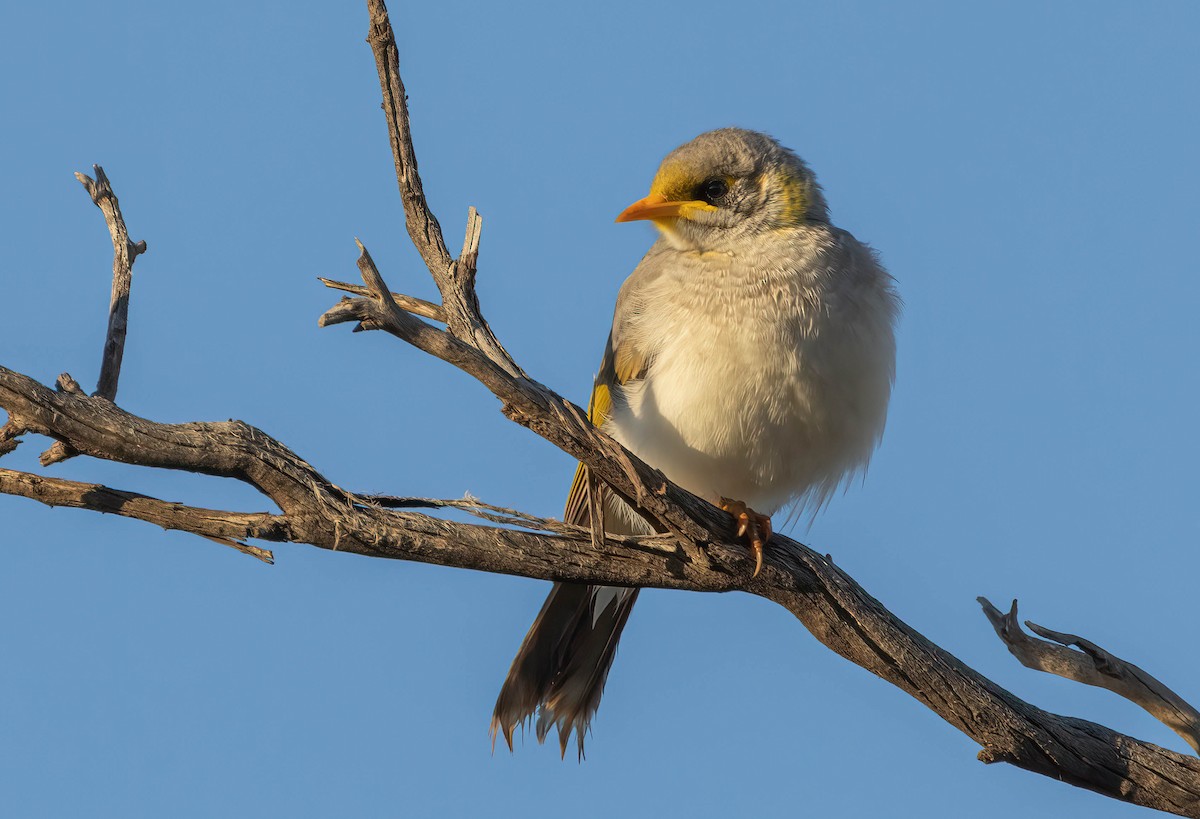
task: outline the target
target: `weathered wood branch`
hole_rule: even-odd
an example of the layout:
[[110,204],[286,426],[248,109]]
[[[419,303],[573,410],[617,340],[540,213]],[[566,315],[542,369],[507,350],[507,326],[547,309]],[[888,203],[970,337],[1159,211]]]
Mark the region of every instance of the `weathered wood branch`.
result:
[[408,233],[434,279],[447,312],[448,329],[455,338],[470,342],[510,374],[521,376],[523,372],[498,342],[482,315],[474,287],[482,221],[474,207],[469,209],[463,249],[458,259],[451,258],[438,221],[428,205],[419,174],[412,138],[406,91],[400,74],[398,50],[387,9],[382,0],[369,0],[368,7],[370,20],[368,38],[375,60],[382,92],[383,104]]
[[[1025,625],[1044,640],[1039,640],[1026,635],[1018,623],[1017,600],[1013,601],[1009,612],[1003,613],[982,596],[978,601],[997,634],[1009,650],[1024,666],[1086,684],[1107,689],[1135,703],[1176,732],[1196,751],[1200,753],[1200,713],[1159,680],[1136,665],[1114,656],[1090,641],[1076,635],[1051,630],[1026,620]],[[1070,646],[1077,646],[1079,651],[1071,650]]]
[[[982,746],[981,761],[1002,761],[1131,803],[1200,818],[1200,760],[1137,740],[1091,722],[1049,713],[1025,702],[967,666],[898,619],[827,558],[784,536],[771,538],[762,574],[751,579],[752,559],[734,535],[731,517],[670,483],[589,423],[582,410],[526,375],[504,349],[484,320],[474,288],[481,221],[471,210],[462,254],[453,259],[425,198],[417,169],[394,39],[382,0],[367,0],[371,16],[370,41],[376,57],[395,164],[409,232],[440,290],[441,306],[394,297],[364,247],[357,262],[365,285],[321,316],[322,327],[352,321],[360,329],[382,329],[468,373],[500,399],[504,414],[588,465],[603,482],[638,506],[663,534],[646,538],[594,538],[591,531],[466,501],[459,503],[503,526],[457,523],[414,511],[452,503],[358,495],[336,486],[279,441],[242,422],[161,424],[129,414],[101,396],[88,396],[66,377],[56,391],[0,366],[0,404],[10,415],[0,434],[0,456],[24,433],[47,434],[82,454],[137,465],[183,470],[235,479],[253,486],[277,506],[279,513],[236,513],[187,507],[117,490],[0,470],[0,491],[50,503],[115,513],[225,541],[252,538],[552,580],[707,591],[744,590],[781,604],[829,648],[910,694]],[[446,329],[432,326],[417,315],[442,321]]]
[[[23,473],[0,472],[0,491],[103,512],[123,508],[130,516],[198,534],[308,543],[322,548],[563,581],[649,586],[699,591],[725,591],[742,586],[789,609],[828,647],[911,694],[983,746],[983,761],[1004,761],[1125,800],[1187,816],[1200,816],[1200,761],[1081,720],[1054,715],[1030,705],[983,677],[900,621],[828,559],[785,537],[772,538],[763,574],[749,583],[745,551],[729,533],[714,532],[707,546],[673,535],[650,538],[606,538],[594,549],[590,531],[545,520],[550,534],[452,522],[384,506],[419,507],[439,502],[357,496],[334,485],[279,442],[241,422],[162,425],[129,414],[103,399],[47,388],[22,375],[0,367],[0,405],[21,420],[27,431],[61,438],[83,454],[140,465],[178,469],[239,479],[259,489],[281,507],[282,515],[221,513],[184,507],[170,518],[164,502],[82,484],[42,483],[39,491]],[[554,443],[570,443],[569,431],[555,427],[547,437]],[[524,515],[518,524],[527,528],[539,521]]]
[[[446,322],[446,312],[440,305],[421,299],[397,293],[391,291],[390,295],[399,308],[412,314],[444,323]],[[319,281],[329,288],[362,296],[370,295],[369,289],[365,286],[331,279],[323,277],[318,277]]]
[[164,501],[136,493],[112,489],[102,485],[51,478],[8,469],[0,469],[0,493],[30,498],[52,507],[58,506],[83,509],[126,517],[153,523],[165,529],[189,532],[232,547],[267,563],[273,563],[272,551],[240,542],[249,538],[279,542],[288,541],[286,518],[267,513],[240,513],[194,507],[178,503]]
[[96,394],[113,402],[116,397],[127,332],[129,303],[132,281],[132,268],[137,257],[147,251],[146,241],[133,242],[130,238],[118,200],[101,165],[92,165],[96,176],[95,180],[82,173],[75,173],[76,177],[87,191],[93,202],[103,212],[114,248],[112,288],[106,337]]
[[[132,268],[137,256],[147,251],[146,241],[133,242],[130,238],[118,200],[102,167],[93,164],[96,179],[78,172],[74,175],[84,187],[93,202],[103,213],[114,249],[112,286],[106,336],[96,394],[111,401],[116,397],[128,326],[128,311],[132,280]],[[40,455],[40,461],[45,466],[64,461],[76,455],[64,442],[58,441]]]
[[[279,441],[243,422],[160,424],[131,414],[102,398],[49,389],[26,376],[0,366],[0,406],[20,421],[23,431],[58,438],[83,455],[140,466],[174,469],[241,480],[257,489],[278,506],[282,514],[222,512],[180,505],[100,486],[48,479],[10,470],[0,470],[0,493],[24,496],[46,503],[120,514],[211,538],[256,538],[278,542],[296,542],[373,557],[401,559],[569,582],[598,582],[704,591],[724,591],[737,587],[745,557],[734,542],[714,551],[729,560],[693,561],[672,537],[608,537],[594,550],[589,530],[473,502],[363,497],[336,486]],[[447,506],[501,518],[503,523],[544,532],[532,532],[448,521],[401,509]]]

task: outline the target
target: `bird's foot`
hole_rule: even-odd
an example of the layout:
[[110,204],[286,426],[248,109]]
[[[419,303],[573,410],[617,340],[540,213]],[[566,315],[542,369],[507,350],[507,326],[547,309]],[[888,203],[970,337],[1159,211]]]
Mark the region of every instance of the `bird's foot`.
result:
[[755,557],[755,569],[752,577],[756,577],[761,572],[764,546],[771,536],[772,532],[771,520],[769,516],[759,514],[747,506],[745,502],[721,498],[720,508],[734,516],[737,523],[737,536],[747,538]]

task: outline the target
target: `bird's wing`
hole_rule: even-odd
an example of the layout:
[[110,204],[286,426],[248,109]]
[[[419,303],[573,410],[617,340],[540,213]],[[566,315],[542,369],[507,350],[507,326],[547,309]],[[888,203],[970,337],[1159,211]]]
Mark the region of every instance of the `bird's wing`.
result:
[[[588,419],[597,427],[603,427],[611,409],[614,391],[644,377],[649,358],[631,342],[613,344],[619,328],[615,325],[606,345],[600,368],[595,379],[588,406]],[[578,463],[567,499],[564,514],[564,521],[584,526],[590,525],[589,502],[589,471],[583,463]]]

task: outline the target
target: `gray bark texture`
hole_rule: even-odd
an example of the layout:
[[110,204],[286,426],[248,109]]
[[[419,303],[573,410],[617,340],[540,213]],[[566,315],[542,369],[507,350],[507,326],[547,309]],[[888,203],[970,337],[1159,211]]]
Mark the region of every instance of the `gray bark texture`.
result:
[[[1189,817],[1200,817],[1200,760],[1129,737],[1095,723],[1049,713],[1021,700],[907,626],[827,558],[780,534],[770,538],[761,575],[752,578],[754,561],[727,514],[682,490],[589,423],[584,411],[533,379],[509,356],[484,319],[474,287],[482,219],[470,209],[462,253],[454,258],[426,201],[417,168],[393,31],[382,0],[368,0],[370,31],[408,231],[441,292],[440,305],[392,293],[362,244],[358,263],[363,285],[322,281],[349,294],[320,316],[320,327],[352,322],[357,330],[383,330],[473,376],[499,399],[504,414],[585,463],[607,487],[634,503],[659,534],[647,537],[617,537],[473,501],[441,501],[359,495],[335,485],[282,443],[244,422],[162,424],[132,415],[115,404],[133,261],[146,245],[130,241],[112,188],[98,166],[96,181],[80,177],[107,220],[114,245],[114,289],[100,387],[89,396],[65,373],[54,389],[0,366],[0,405],[9,416],[0,433],[0,457],[31,432],[57,441],[43,456],[43,465],[77,455],[237,479],[254,487],[278,507],[279,514],[198,508],[104,487],[0,468],[0,493],[129,517],[193,533],[271,563],[272,552],[246,542],[298,543],[374,557],[411,560],[554,581],[706,591],[742,591],[772,600],[790,611],[818,640],[837,653],[908,693],[980,745],[979,760],[1007,763],[1127,802]],[[1014,612],[1004,615],[980,600],[1002,640],[1025,665],[1090,684],[1101,684],[1147,709],[1197,747],[1198,713],[1153,677],[1079,637],[1033,628],[1053,644],[1022,634]],[[427,513],[447,505],[484,519],[478,525],[447,521]]]

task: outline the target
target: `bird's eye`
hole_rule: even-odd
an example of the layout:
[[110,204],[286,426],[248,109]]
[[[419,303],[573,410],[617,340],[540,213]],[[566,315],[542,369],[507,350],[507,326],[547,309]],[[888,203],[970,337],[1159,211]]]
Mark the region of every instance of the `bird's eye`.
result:
[[729,193],[729,185],[724,179],[711,179],[702,183],[699,188],[700,198],[709,203],[715,205]]

